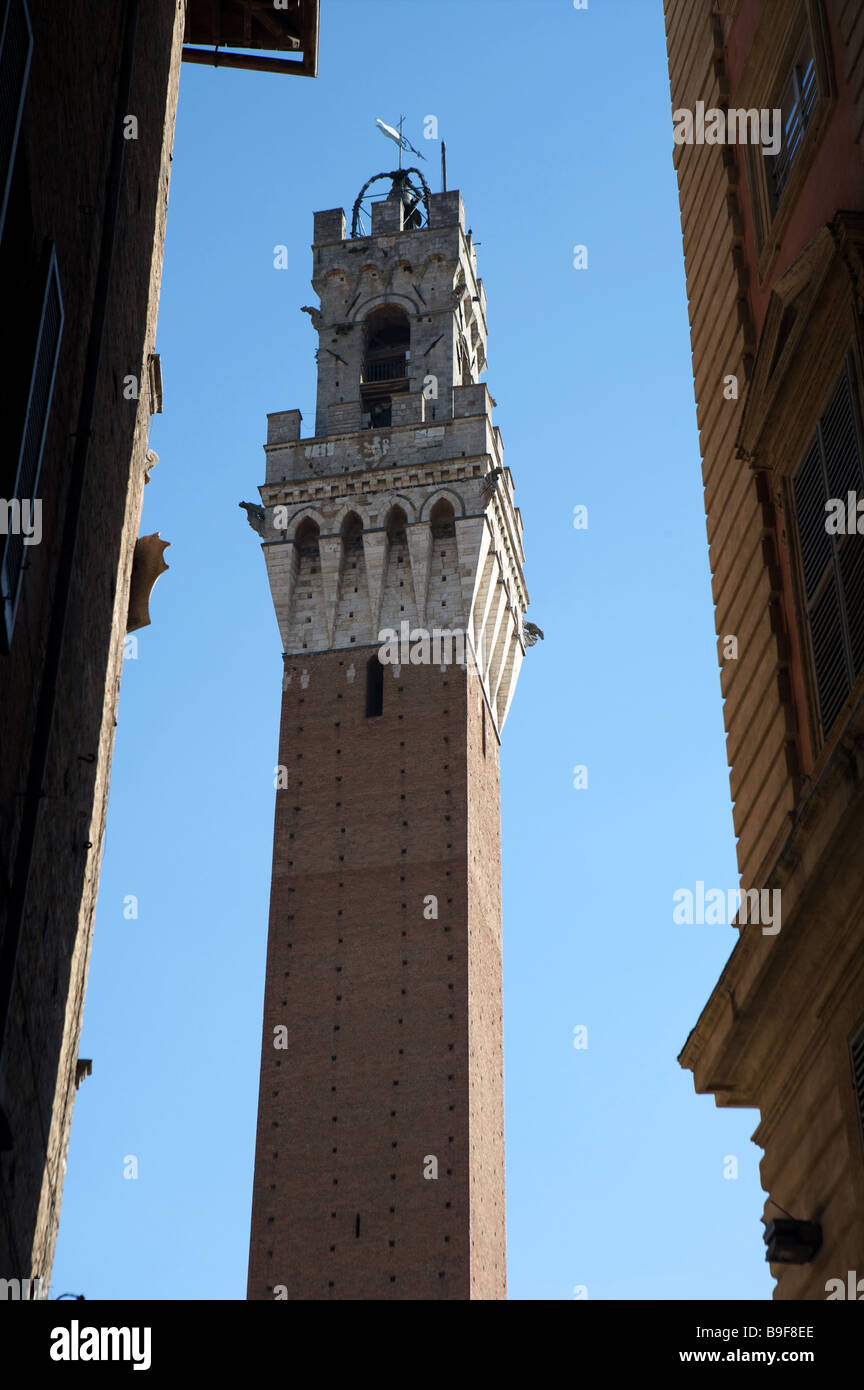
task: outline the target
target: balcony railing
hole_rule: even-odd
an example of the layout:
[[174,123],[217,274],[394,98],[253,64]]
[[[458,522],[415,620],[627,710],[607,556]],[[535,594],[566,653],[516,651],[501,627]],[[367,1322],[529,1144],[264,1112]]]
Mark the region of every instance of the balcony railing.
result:
[[366,383],[405,379],[407,375],[407,360],[405,355],[401,355],[382,359],[376,359],[365,361],[362,368],[362,381]]

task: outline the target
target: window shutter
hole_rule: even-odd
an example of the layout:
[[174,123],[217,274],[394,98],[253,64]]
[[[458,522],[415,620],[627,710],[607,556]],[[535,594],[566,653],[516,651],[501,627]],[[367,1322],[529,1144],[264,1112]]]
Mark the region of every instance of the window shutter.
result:
[[858,1121],[863,1140],[864,1138],[864,1026],[862,1026],[852,1040],[850,1046],[853,1076],[853,1084],[855,1089],[857,1104]]
[[864,668],[864,536],[847,537],[839,553],[839,561],[843,599],[852,664],[853,682]]
[[[55,249],[51,243],[46,253],[39,326],[13,497],[32,501],[36,496],[43,448],[52,397],[64,317]],[[6,535],[0,571],[7,643],[11,640],[20,588],[24,549],[23,536],[20,532]]]
[[818,437],[812,445],[794,480],[794,496],[806,596],[808,601],[812,598],[831,556],[830,538],[825,528],[825,493]]
[[856,381],[850,358],[835,389],[828,408],[819,421],[813,441],[793,481],[793,495],[822,731],[826,737],[864,665],[864,535],[830,535],[826,530],[826,502],[830,499],[841,499],[845,516],[848,494],[864,495],[864,469],[855,402]]
[[828,496],[832,498],[842,497],[845,503],[847,491],[861,492],[864,482],[848,372],[844,371],[830,404],[819,425],[824,450]]
[[795,478],[793,486],[798,535],[808,612],[814,667],[822,727],[826,733],[839,712],[848,691],[849,677],[840,611],[840,600],[832,550],[832,539],[826,530],[826,493],[821,445],[818,430],[817,434]]
[[4,12],[0,21],[0,236],[3,228],[32,54],[33,42],[31,26],[25,0],[5,0]]
[[[834,397],[821,425],[829,495],[845,500],[850,491],[860,498],[864,490],[864,477],[849,373],[844,373]],[[845,614],[852,669],[852,683],[864,667],[864,537],[855,534],[840,537],[836,540],[843,608]]]
[[810,621],[813,655],[823,734],[827,736],[847,696],[850,686],[843,635],[843,628],[836,580],[832,571],[821,599],[811,609]]

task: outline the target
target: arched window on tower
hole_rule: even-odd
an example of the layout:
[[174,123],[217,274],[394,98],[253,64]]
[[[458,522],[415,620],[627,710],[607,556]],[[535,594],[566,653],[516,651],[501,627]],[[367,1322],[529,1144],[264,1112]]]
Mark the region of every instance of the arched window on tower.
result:
[[388,427],[392,422],[392,396],[409,391],[410,335],[410,320],[405,310],[396,305],[386,305],[371,311],[364,324],[364,351],[361,372],[360,394],[364,421],[369,428]]
[[440,498],[433,507],[430,516],[430,525],[433,538],[442,539],[455,536],[455,516],[453,506],[447,498]]
[[305,517],[299,524],[294,536],[296,551],[295,620],[298,626],[297,636],[303,649],[307,649],[315,634],[315,598],[317,585],[321,581],[313,577],[320,574],[319,527],[311,517]]
[[[299,559],[308,562],[313,561],[317,562],[319,554],[319,527],[312,519],[307,517],[299,525],[295,534],[295,541]],[[308,566],[312,573],[316,571],[310,563]]]
[[352,511],[345,518],[342,524],[341,532],[344,550],[349,551],[363,550],[363,525],[359,516]]
[[391,546],[405,544],[407,539],[406,531],[407,517],[403,508],[398,505],[392,505],[387,518],[387,535]]

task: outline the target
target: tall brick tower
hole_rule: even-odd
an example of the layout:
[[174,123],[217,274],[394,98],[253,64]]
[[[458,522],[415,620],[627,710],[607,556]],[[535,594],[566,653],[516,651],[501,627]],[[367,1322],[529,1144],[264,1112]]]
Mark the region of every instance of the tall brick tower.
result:
[[[301,440],[299,410],[269,416],[263,508],[249,507],[250,522],[260,533],[285,654],[248,1292],[249,1299],[502,1299],[506,1297],[501,972],[499,741],[525,648],[521,523],[486,387],[477,381],[486,364],[485,297],[459,191],[430,194],[415,172],[399,170],[385,199],[372,203],[371,235],[348,236],[342,209],[315,213],[313,285],[322,307],[308,310],[319,337],[316,435]],[[382,654],[386,628],[398,638]]]

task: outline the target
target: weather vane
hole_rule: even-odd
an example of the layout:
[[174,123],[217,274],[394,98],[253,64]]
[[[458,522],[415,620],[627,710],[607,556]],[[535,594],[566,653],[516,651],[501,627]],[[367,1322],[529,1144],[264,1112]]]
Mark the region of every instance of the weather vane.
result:
[[403,230],[415,230],[428,223],[430,190],[421,170],[411,167],[403,170],[402,151],[409,151],[421,159],[426,159],[408,140],[402,130],[406,117],[400,116],[398,130],[377,118],[376,125],[379,131],[399,147],[399,163],[398,170],[376,174],[365,183],[353,205],[351,238],[367,235],[366,226],[371,223],[371,200],[370,189],[384,179],[390,182],[387,197],[400,199],[403,208],[402,219]]
[[384,122],[380,118],[376,119],[376,125],[380,132],[399,146],[399,168],[402,169],[402,152],[407,150],[421,158],[425,159],[424,155],[414,147],[402,133],[405,117],[400,115],[398,130]]

